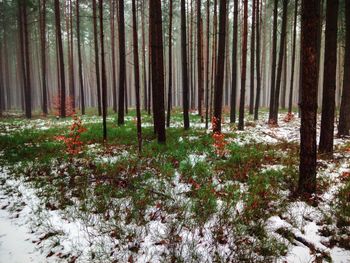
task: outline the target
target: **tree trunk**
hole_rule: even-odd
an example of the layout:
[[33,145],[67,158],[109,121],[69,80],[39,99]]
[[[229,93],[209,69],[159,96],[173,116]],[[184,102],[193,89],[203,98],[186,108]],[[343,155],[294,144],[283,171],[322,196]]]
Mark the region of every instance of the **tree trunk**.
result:
[[239,118],[238,130],[243,130],[244,128],[244,116],[245,96],[246,74],[247,54],[247,45],[248,25],[248,0],[244,0],[244,20],[243,31],[242,52],[242,60],[241,81],[241,92],[240,97]]
[[214,0],[214,6],[213,25],[213,40],[212,59],[212,78],[211,87],[210,106],[210,118],[212,118],[213,104],[214,98],[215,78],[216,70],[216,66],[217,46],[217,0]]
[[118,120],[118,125],[123,125],[124,123],[125,103],[125,90],[126,72],[125,51],[125,28],[124,7],[124,0],[119,0],[119,28],[118,26],[119,32],[119,87]]
[[273,125],[278,123],[278,115],[280,98],[280,94],[281,84],[282,74],[283,60],[285,51],[286,31],[287,22],[287,18],[288,0],[283,0],[283,8],[282,25],[280,43],[279,57],[278,61],[277,76],[275,88],[274,103],[271,121],[272,121]]
[[274,0],[274,9],[273,30],[273,36],[272,43],[273,47],[272,48],[272,54],[271,81],[270,99],[269,114],[269,122],[270,124],[274,124],[273,116],[274,112],[275,100],[275,91],[276,71],[276,67],[277,47],[277,30],[278,10],[278,0]]
[[207,0],[207,29],[206,34],[207,32],[206,39],[206,85],[205,100],[206,100],[205,104],[206,110],[206,118],[205,125],[206,129],[208,129],[209,123],[209,80],[209,75],[210,69],[209,71],[210,63],[210,52],[209,48],[210,42],[210,0]]
[[257,0],[256,11],[256,69],[257,87],[257,91],[255,101],[254,116],[254,120],[258,120],[258,113],[260,104],[261,88],[261,81],[260,62],[260,47],[261,49],[260,42],[260,19],[259,0]]
[[43,1],[40,1],[39,11],[40,23],[40,35],[41,57],[41,74],[42,80],[42,110],[45,117],[48,113],[47,96],[47,80],[46,59],[46,0],[41,0]]
[[230,121],[231,123],[235,123],[236,119],[236,110],[237,90],[237,51],[238,31],[238,0],[234,0],[234,8],[233,25],[232,56],[232,85],[231,90]]
[[94,40],[95,60],[96,81],[97,92],[97,96],[98,104],[97,102],[98,108],[98,113],[100,117],[102,113],[101,102],[101,82],[100,78],[99,53],[98,43],[97,22],[97,13],[96,0],[93,0],[93,22]]
[[217,132],[221,133],[221,119],[222,111],[223,89],[224,73],[225,59],[226,37],[226,25],[227,1],[225,0],[221,0],[219,8],[219,33],[218,31],[219,36],[218,51],[216,75],[214,101],[214,118],[213,133]]
[[302,76],[301,99],[301,126],[300,130],[301,136],[300,150],[299,183],[299,194],[310,194],[315,192],[316,188],[316,161],[317,157],[316,142],[316,128],[317,106],[318,77],[317,41],[319,22],[319,0],[302,0],[302,25],[301,23],[302,35],[301,49],[302,55],[302,65],[301,72]]
[[162,20],[161,0],[151,0],[150,3],[150,27],[152,58],[151,57],[152,71],[152,88],[154,96],[154,117],[156,125],[156,129],[159,143],[166,143],[165,124],[164,97],[164,76],[163,45]]
[[297,25],[298,7],[298,0],[295,0],[294,18],[293,31],[293,36],[292,59],[291,64],[292,62],[291,74],[290,89],[289,100],[288,109],[288,113],[292,113],[293,96],[294,84],[294,74],[295,66],[296,48],[296,35],[297,29],[296,31]]
[[181,0],[181,41],[182,63],[182,73],[183,101],[183,109],[184,125],[184,129],[189,129],[190,125],[189,120],[189,102],[188,95],[189,97],[188,76],[187,60],[186,37],[186,17],[185,0]]
[[338,131],[338,135],[341,136],[350,135],[350,4],[349,0],[345,1],[346,24],[346,40],[345,47],[344,68],[343,91],[341,100],[340,113]]
[[168,91],[167,118],[167,127],[171,126],[170,125],[170,120],[172,104],[172,24],[173,8],[173,4],[172,0],[170,0],[169,3],[170,7],[169,5],[169,72],[168,87]]
[[133,53],[134,61],[134,67],[135,73],[134,71],[135,83],[136,105],[137,124],[137,128],[138,146],[139,153],[141,153],[142,143],[142,138],[141,121],[140,100],[140,86],[139,67],[138,46],[137,24],[136,15],[136,7],[135,0],[132,0],[133,25],[133,42],[134,46],[133,50],[134,54]]
[[107,139],[107,124],[106,120],[107,114],[107,83],[106,70],[105,61],[104,40],[104,36],[103,15],[103,0],[99,0],[99,6],[100,26],[100,35],[101,55],[101,77],[102,83],[101,81],[102,95],[102,107],[103,127],[103,138],[105,142]]
[[116,73],[116,59],[115,50],[116,52],[115,45],[115,0],[110,0],[110,9],[111,7],[110,14],[110,20],[111,40],[111,44],[112,64],[112,87],[113,105],[113,111],[117,113],[117,92]]
[[256,15],[255,11],[256,7],[256,0],[252,0],[253,2],[252,11],[252,15],[251,34],[251,46],[250,44],[251,51],[250,49],[251,55],[250,74],[250,95],[249,110],[249,114],[253,114],[254,108],[254,102],[255,82],[255,75],[254,77],[255,69],[255,51],[256,53],[255,46],[255,31]]
[[203,62],[202,41],[202,26],[201,5],[201,0],[197,0],[197,70],[198,74],[197,78],[198,84],[198,108],[199,116],[201,117],[201,121],[203,121],[202,107],[203,103],[204,96],[203,77]]
[[333,155],[334,124],[335,104],[336,80],[337,58],[337,32],[338,28],[337,24],[338,20],[338,12],[339,0],[327,0],[326,21],[325,42],[324,65],[323,99],[322,100],[322,111],[321,126],[319,148],[319,152],[330,157]]
[[85,103],[84,86],[82,70],[82,61],[81,48],[80,29],[80,7],[79,0],[76,0],[76,16],[77,36],[77,42],[78,62],[78,70],[80,89],[80,94],[81,108],[81,112],[83,116],[85,113]]
[[141,15],[142,33],[142,70],[144,90],[144,110],[147,111],[147,79],[146,68],[146,64],[145,45],[146,47],[145,40],[145,5],[144,0],[142,0],[142,10]]
[[70,86],[69,90],[71,102],[71,107],[73,112],[75,112],[75,90],[74,71],[74,65],[73,46],[73,21],[72,12],[73,14],[72,0],[69,0],[69,16],[67,16],[68,20],[69,30],[69,39],[68,41],[69,45],[68,44],[69,51],[69,78]]

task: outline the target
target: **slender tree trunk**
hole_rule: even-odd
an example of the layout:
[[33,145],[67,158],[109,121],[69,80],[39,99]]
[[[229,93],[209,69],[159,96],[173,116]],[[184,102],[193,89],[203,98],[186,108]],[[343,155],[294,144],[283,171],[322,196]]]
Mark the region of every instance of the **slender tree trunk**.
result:
[[272,64],[271,73],[271,82],[270,99],[269,120],[269,124],[274,124],[273,116],[274,112],[275,101],[275,97],[276,67],[277,47],[277,30],[278,10],[278,0],[274,0],[274,4],[273,33],[272,46],[273,44],[272,51],[272,59],[271,66]]
[[331,156],[333,155],[334,124],[335,106],[336,79],[337,59],[337,30],[338,12],[339,0],[327,0],[325,41],[324,66],[323,98],[322,103],[322,108],[321,129],[320,134],[319,153]]
[[185,129],[189,129],[190,125],[189,120],[189,102],[188,95],[189,97],[188,78],[187,58],[186,39],[186,17],[185,0],[181,0],[181,41],[182,63],[182,80],[183,94],[182,99],[183,97],[183,107],[184,127]]
[[260,40],[261,40],[260,35],[261,31],[260,26],[260,15],[259,4],[259,0],[257,0],[256,11],[256,67],[257,87],[257,91],[255,101],[254,116],[254,120],[258,120],[258,115],[260,103],[261,89],[261,85],[260,58],[260,47],[261,49]]
[[281,82],[282,76],[282,71],[285,45],[286,37],[287,16],[288,0],[283,0],[283,8],[282,25],[280,42],[280,46],[278,62],[277,75],[276,83],[275,88],[274,103],[272,115],[272,123],[277,125],[278,121],[278,116],[280,97]]
[[137,24],[136,13],[136,7],[135,0],[132,0],[133,25],[133,39],[134,49],[133,47],[134,55],[133,53],[134,61],[134,67],[135,73],[134,71],[135,83],[136,105],[137,124],[137,128],[138,146],[139,153],[141,152],[142,144],[142,138],[141,121],[140,100],[140,86],[139,67],[138,46]]
[[98,106],[98,113],[100,117],[102,113],[101,102],[101,86],[100,73],[99,50],[98,44],[97,21],[97,11],[96,0],[93,0],[93,16],[94,40],[95,60],[96,81],[97,94],[97,98],[98,102],[97,104]]
[[82,115],[85,115],[85,103],[84,86],[82,68],[82,60],[81,47],[80,28],[80,6],[79,1],[81,0],[76,0],[76,16],[77,36],[77,42],[78,62],[78,70],[80,89],[80,95],[81,107],[81,111]]
[[215,77],[216,70],[216,66],[217,46],[217,0],[214,0],[214,6],[213,25],[213,43],[212,48],[213,46],[212,53],[212,76],[210,101],[210,118],[212,118],[213,105],[214,99]]
[[141,24],[142,26],[142,68],[144,95],[144,110],[147,111],[147,88],[147,79],[146,68],[146,64],[145,45],[146,47],[145,40],[145,5],[144,0],[142,0]]
[[231,90],[230,121],[231,123],[235,123],[236,119],[236,110],[237,90],[237,51],[238,31],[238,0],[234,0],[234,7],[233,26],[233,30],[232,51],[232,83]]
[[242,60],[241,81],[241,90],[240,99],[239,118],[238,130],[243,130],[244,128],[244,116],[245,96],[246,74],[247,54],[247,45],[248,25],[248,0],[244,0],[244,20],[243,31],[242,52]]
[[294,18],[293,31],[293,36],[292,59],[291,64],[292,62],[291,72],[290,89],[289,100],[288,109],[288,113],[291,114],[292,112],[293,97],[294,83],[294,74],[295,66],[296,48],[296,35],[297,29],[296,31],[297,25],[298,7],[298,0],[295,0]]
[[69,0],[69,14],[68,18],[69,32],[69,38],[68,42],[71,43],[67,46],[69,46],[69,78],[70,86],[69,90],[71,102],[71,107],[73,112],[75,112],[75,89],[74,70],[74,65],[73,46],[73,11],[72,0]]
[[172,104],[172,59],[172,24],[173,8],[173,4],[172,0],[170,0],[169,3],[169,48],[169,70],[168,89],[168,105],[167,112],[167,127],[171,126],[170,125],[170,120]]
[[122,125],[124,124],[125,102],[124,104],[125,98],[125,90],[126,72],[125,51],[125,28],[124,7],[124,0],[119,0],[119,28],[118,26],[119,32],[119,87],[118,120],[118,125]]
[[219,36],[217,65],[216,76],[215,86],[214,103],[214,118],[215,118],[214,122],[213,133],[217,132],[221,133],[221,119],[222,111],[223,89],[224,73],[225,59],[226,37],[226,26],[227,0],[221,0],[219,8],[219,33],[218,31]]
[[115,0],[110,0],[110,9],[111,7],[110,16],[110,20],[111,40],[111,44],[112,64],[112,88],[113,104],[113,108],[114,112],[117,112],[117,94],[116,65],[116,57],[115,50],[116,52],[115,45]]
[[250,74],[250,95],[249,110],[249,114],[253,114],[254,110],[254,103],[255,83],[255,51],[256,53],[255,46],[255,35],[256,11],[256,0],[253,0],[252,13],[251,35],[251,43],[250,47],[251,49],[250,51],[251,55]]
[[349,0],[345,1],[346,24],[346,41],[345,45],[344,68],[343,91],[341,100],[340,113],[338,129],[338,135],[341,136],[350,135],[350,4]]
[[319,23],[319,0],[302,0],[302,22],[301,26],[302,32],[302,43],[301,47],[302,57],[302,66],[301,70],[302,74],[301,101],[301,127],[300,131],[301,133],[299,179],[299,194],[310,194],[315,192],[316,188],[316,161],[317,157],[316,142],[316,128],[317,106],[318,75],[317,50],[317,39]]
[[158,139],[159,143],[166,143],[165,124],[164,95],[164,76],[163,45],[162,20],[161,0],[152,0],[149,7],[150,13],[150,28],[152,56],[151,62],[152,66],[152,88],[154,95],[154,118],[156,123],[156,127]]
[[197,0],[197,70],[198,74],[197,78],[198,84],[198,109],[199,115],[201,118],[202,123],[203,121],[202,107],[203,103],[204,96],[203,77],[203,62],[202,41],[202,25],[201,4],[201,0]]
[[[286,108],[286,98],[287,80],[287,62],[288,58],[287,53],[287,39],[286,39],[284,43],[284,50],[283,67],[283,81],[282,86],[281,103],[281,107],[284,111]],[[285,37],[287,38],[287,36]]]
[[209,76],[210,68],[209,70],[210,64],[210,51],[209,47],[210,43],[210,0],[207,0],[207,26],[206,53],[206,97],[205,96],[206,102],[205,106],[206,108],[206,122],[205,126],[207,130],[208,129],[209,123],[209,85],[210,81]]
[[103,0],[99,0],[99,8],[100,28],[100,35],[101,55],[101,76],[102,84],[101,82],[102,94],[102,107],[103,127],[103,138],[105,142],[107,139],[107,124],[106,120],[107,114],[107,84],[106,69],[105,60],[104,39],[104,35],[103,14]]
[[41,57],[41,64],[42,86],[42,110],[45,117],[48,113],[47,96],[47,79],[46,58],[46,0],[41,0],[40,3],[39,9],[40,15],[40,35]]

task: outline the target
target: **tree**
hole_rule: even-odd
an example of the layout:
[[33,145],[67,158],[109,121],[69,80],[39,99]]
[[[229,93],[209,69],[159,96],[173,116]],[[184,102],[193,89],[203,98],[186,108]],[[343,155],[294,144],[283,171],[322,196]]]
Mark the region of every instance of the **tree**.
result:
[[170,125],[170,121],[172,101],[172,56],[172,29],[173,5],[173,1],[171,0],[169,0],[169,70],[168,88],[168,95],[167,122],[167,127],[171,126]]
[[99,116],[101,116],[102,112],[101,103],[101,86],[100,73],[99,50],[98,43],[97,20],[97,11],[96,0],[93,0],[92,5],[93,3],[93,24],[94,38],[94,42],[95,62],[95,67],[97,95],[97,99],[98,111]]
[[125,92],[126,72],[125,51],[125,28],[124,7],[124,0],[119,0],[119,19],[118,23],[119,27],[118,26],[119,32],[119,91],[118,112],[118,125],[123,125],[124,123],[125,101]]
[[115,45],[115,0],[110,0],[110,20],[111,40],[111,45],[112,65],[112,88],[113,104],[113,108],[114,112],[117,112],[117,98],[116,69],[116,64]]
[[146,64],[146,54],[145,49],[146,45],[145,40],[145,5],[144,0],[142,0],[141,8],[141,12],[142,38],[142,72],[143,78],[144,94],[144,108],[145,112],[148,108],[148,104],[147,95],[148,94],[147,89],[147,83]]
[[149,5],[150,17],[151,52],[152,76],[152,89],[154,101],[154,115],[155,125],[159,143],[166,143],[165,124],[164,97],[164,76],[163,45],[162,20],[161,0],[152,0]]
[[302,0],[302,21],[301,28],[302,30],[301,53],[302,60],[301,69],[302,78],[301,83],[301,102],[300,106],[301,112],[301,127],[300,132],[301,136],[300,143],[300,155],[299,178],[299,188],[298,190],[300,194],[310,194],[315,192],[316,188],[316,161],[317,157],[316,142],[316,128],[317,106],[318,69],[317,46],[317,39],[319,23],[319,0]]
[[295,67],[296,47],[296,38],[297,26],[298,6],[298,0],[295,0],[294,13],[293,35],[292,54],[291,76],[290,85],[290,90],[288,106],[288,113],[291,114],[292,112],[293,95],[294,85],[294,73]]
[[84,86],[82,68],[82,60],[81,47],[80,28],[80,0],[76,0],[76,22],[77,38],[77,42],[78,62],[78,73],[80,88],[80,94],[81,108],[81,112],[83,116],[85,113],[85,103]]
[[288,0],[283,0],[283,6],[282,25],[280,41],[280,45],[278,62],[277,73],[277,77],[275,87],[275,92],[273,100],[273,106],[270,120],[272,124],[277,124],[278,122],[278,113],[280,96],[281,82],[282,74],[283,62],[285,51],[286,34],[287,20],[287,18]]
[[214,120],[215,124],[213,127],[213,133],[217,132],[221,133],[221,120],[222,110],[223,88],[223,83],[225,60],[226,36],[226,25],[227,1],[225,0],[221,0],[219,8],[219,33],[218,31],[219,36],[217,64],[216,75],[214,101]]
[[103,15],[103,0],[99,0],[100,23],[100,35],[101,55],[101,76],[102,80],[101,84],[102,92],[102,106],[103,126],[103,138],[105,142],[107,139],[107,125],[106,121],[107,113],[107,83],[106,70],[105,61],[104,40],[104,36]]
[[201,121],[203,121],[202,107],[204,98],[203,76],[203,62],[202,41],[202,25],[201,4],[201,0],[197,0],[197,70],[198,74],[197,78],[198,84],[198,108],[199,116],[201,117]]
[[205,100],[206,100],[205,104],[206,110],[206,120],[205,125],[206,129],[208,129],[209,121],[209,82],[210,82],[209,78],[209,74],[210,68],[209,70],[210,64],[210,60],[209,55],[210,57],[210,51],[209,47],[210,43],[210,0],[207,0],[207,24],[206,49],[206,90],[205,94],[206,94]]
[[185,0],[181,0],[181,43],[182,65],[182,73],[183,101],[183,106],[184,128],[188,130],[190,126],[189,121],[189,101],[188,97],[189,93],[188,80],[187,57],[186,38],[186,17]]
[[232,51],[232,77],[231,94],[230,121],[231,123],[235,123],[236,119],[236,109],[237,89],[237,49],[238,29],[238,0],[234,0],[234,9],[233,26],[233,30]]
[[138,46],[137,26],[136,11],[136,7],[135,0],[132,0],[133,25],[133,42],[134,46],[133,50],[134,54],[133,53],[134,61],[134,69],[135,85],[136,101],[137,123],[137,130],[138,144],[138,148],[139,152],[141,152],[142,142],[142,136],[141,121],[140,100],[140,86],[139,67]]
[[69,91],[71,106],[71,107],[74,113],[75,111],[75,88],[74,73],[73,44],[73,23],[72,12],[73,14],[72,0],[69,0],[68,5],[67,23],[68,31],[67,29],[68,36],[68,40],[67,38],[68,44],[68,55],[69,75]]
[[254,76],[255,72],[255,51],[256,53],[255,46],[255,27],[256,19],[256,0],[251,0],[253,1],[252,10],[252,15],[251,34],[251,42],[250,49],[251,47],[250,53],[251,51],[250,76],[250,97],[249,110],[249,114],[253,114],[254,108],[254,100],[255,84],[255,80]]
[[274,125],[273,120],[273,116],[275,103],[275,91],[276,71],[276,67],[277,47],[277,30],[278,10],[278,0],[274,0],[274,6],[273,25],[273,29],[272,50],[271,77],[271,85],[270,96],[269,117],[269,123]]
[[340,109],[339,123],[338,128],[338,135],[341,136],[350,135],[350,4],[349,0],[346,0],[345,3],[346,25],[346,41],[345,46],[344,69],[343,90]]
[[334,123],[335,105],[336,78],[337,60],[337,33],[338,9],[339,1],[335,0],[331,1],[327,0],[326,21],[324,64],[324,72],[323,93],[322,106],[321,129],[320,133],[319,152],[326,155],[332,156],[333,152]]
[[248,24],[248,0],[244,0],[244,20],[243,31],[242,52],[242,60],[241,81],[241,92],[240,97],[239,118],[238,130],[243,130],[244,128],[244,116],[245,96],[246,75],[247,51],[247,44]]
[[259,0],[257,0],[256,11],[256,67],[257,85],[257,89],[255,101],[254,116],[254,120],[258,120],[258,115],[260,103],[261,89],[261,82],[260,63],[260,47],[261,49],[260,40],[260,15],[259,4]]
[[42,91],[42,110],[45,116],[46,115],[48,114],[48,110],[47,91],[47,80],[46,59],[46,0],[41,0],[39,4],[40,4],[39,8],[40,34],[41,57],[41,63]]

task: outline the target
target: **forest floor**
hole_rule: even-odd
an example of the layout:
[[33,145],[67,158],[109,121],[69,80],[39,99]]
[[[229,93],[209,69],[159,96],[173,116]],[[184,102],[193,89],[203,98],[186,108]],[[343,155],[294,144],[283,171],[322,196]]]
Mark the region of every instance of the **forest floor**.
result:
[[300,119],[285,120],[286,113],[280,113],[279,126],[268,127],[266,110],[260,114],[260,121],[254,122],[251,116],[246,115],[246,127],[244,131],[237,131],[236,126],[230,124],[227,115],[223,124],[224,138],[214,140],[210,129],[206,130],[196,113],[191,113],[191,130],[183,131],[181,111],[174,111],[171,126],[167,131],[167,145],[159,145],[155,139],[151,117],[143,114],[143,152],[138,155],[134,111],[126,117],[126,124],[122,127],[117,127],[115,117],[108,117],[108,143],[103,143],[101,118],[94,116],[82,116],[82,125],[87,129],[79,134],[82,144],[79,153],[69,154],[63,139],[69,132],[74,119],[38,118],[27,120],[12,114],[0,120],[0,263],[25,262],[350,262],[350,139],[335,138],[335,153],[332,159],[318,159],[318,187],[316,195],[300,198],[295,193],[298,177]]

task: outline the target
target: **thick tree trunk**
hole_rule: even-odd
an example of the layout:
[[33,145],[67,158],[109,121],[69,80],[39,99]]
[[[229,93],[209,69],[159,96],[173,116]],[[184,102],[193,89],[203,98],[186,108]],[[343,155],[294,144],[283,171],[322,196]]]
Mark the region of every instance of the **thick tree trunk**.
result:
[[119,28],[118,26],[119,32],[119,90],[118,111],[118,125],[123,125],[124,123],[125,103],[125,92],[126,72],[125,51],[125,28],[124,7],[124,0],[119,0]]
[[40,3],[39,9],[40,15],[40,35],[41,57],[41,69],[42,91],[42,110],[44,115],[48,115],[47,89],[47,79],[46,58],[46,0],[41,0]]
[[132,0],[133,25],[133,42],[134,46],[133,50],[134,66],[135,89],[136,101],[136,107],[137,123],[137,127],[138,147],[139,153],[141,152],[142,144],[142,137],[141,120],[140,99],[140,86],[139,67],[138,46],[137,24],[136,13],[136,7],[135,0]]
[[289,96],[288,109],[288,113],[292,113],[293,96],[294,86],[294,75],[295,67],[296,47],[296,38],[297,26],[298,6],[298,0],[295,0],[294,18],[293,31],[292,58],[291,64],[292,62],[291,71],[290,90]]
[[219,8],[219,31],[218,33],[219,37],[218,50],[217,52],[218,56],[217,60],[216,79],[215,83],[214,106],[214,121],[213,132],[221,132],[221,119],[222,111],[223,89],[225,59],[226,37],[226,26],[227,0],[221,0]]
[[97,21],[97,13],[96,0],[93,0],[93,21],[94,41],[95,61],[96,80],[97,96],[98,113],[100,117],[102,113],[101,102],[101,86],[100,73],[99,50],[98,44]]
[[257,89],[255,101],[254,116],[254,120],[258,120],[258,115],[260,103],[261,89],[261,81],[260,62],[260,47],[261,49],[260,42],[260,17],[259,0],[257,0],[256,11],[256,71],[257,85]]
[[341,100],[340,113],[338,131],[338,135],[341,136],[350,135],[350,0],[345,0],[346,26],[346,40],[345,47],[344,68],[343,91]]
[[255,51],[256,53],[255,46],[255,31],[256,15],[255,11],[256,7],[256,0],[252,0],[253,2],[252,11],[252,15],[251,34],[251,43],[250,48],[251,48],[250,52],[251,54],[250,59],[251,57],[250,70],[250,95],[249,110],[249,114],[253,114],[254,108],[254,103],[255,83]]
[[152,88],[154,96],[154,117],[156,124],[156,129],[159,143],[166,143],[165,124],[164,95],[164,76],[163,45],[162,20],[161,0],[151,0],[150,3],[150,28],[152,56],[151,60],[152,68]]
[[106,120],[107,114],[107,85],[106,68],[105,61],[104,40],[104,35],[103,14],[103,0],[99,0],[99,4],[100,32],[100,36],[101,56],[101,80],[102,80],[101,84],[102,92],[102,107],[103,127],[103,138],[105,142],[107,139],[107,124]]
[[81,114],[84,115],[85,113],[85,103],[84,86],[82,68],[82,60],[81,47],[80,28],[80,6],[79,1],[81,0],[76,0],[76,17],[77,37],[77,42],[78,62],[78,71],[80,88],[80,92]]
[[271,85],[270,96],[269,117],[269,122],[270,124],[274,124],[273,116],[274,112],[275,101],[275,97],[276,67],[277,47],[277,30],[278,10],[278,0],[274,0],[274,7],[273,30],[272,49],[271,76]]
[[324,65],[323,99],[322,100],[322,109],[321,128],[320,135],[319,152],[328,156],[333,156],[334,123],[335,107],[336,78],[337,60],[337,32],[338,12],[339,0],[327,0],[326,21],[325,42]]
[[168,78],[169,76],[168,83],[168,95],[167,114],[167,127],[171,126],[170,125],[170,121],[172,104],[172,80],[173,82],[172,75],[172,68],[173,70],[172,63],[172,26],[173,8],[173,4],[172,0],[170,0],[169,3],[169,48],[169,73]]
[[300,131],[301,135],[300,151],[299,184],[299,194],[310,194],[315,192],[316,188],[316,161],[317,157],[316,142],[316,128],[317,106],[318,78],[317,39],[319,23],[319,0],[302,0],[302,22],[301,26],[302,30],[302,41],[301,45],[302,59],[302,65],[301,72],[302,76],[301,99],[301,127]]
[[189,120],[189,100],[188,95],[189,97],[188,76],[187,60],[186,37],[186,17],[185,0],[181,0],[181,38],[182,70],[182,84],[183,92],[182,96],[183,100],[183,109],[184,125],[184,129],[189,129],[190,125]]
[[244,19],[243,23],[244,23],[243,27],[243,31],[242,52],[242,60],[241,81],[241,92],[240,97],[239,118],[239,122],[238,127],[239,131],[244,129],[244,115],[245,99],[246,79],[247,49],[247,45],[248,25],[248,0],[244,0]]
[[233,25],[232,56],[232,81],[231,92],[230,113],[230,121],[231,123],[235,123],[236,119],[236,110],[237,90],[237,51],[238,31],[238,0],[234,0],[234,10]]
[[282,76],[283,61],[285,50],[286,45],[285,44],[286,38],[287,16],[288,0],[283,0],[283,8],[282,25],[280,43],[279,57],[278,61],[277,76],[275,88],[274,103],[272,115],[271,119],[273,124],[277,124],[278,122],[278,116],[280,97],[281,82]]

